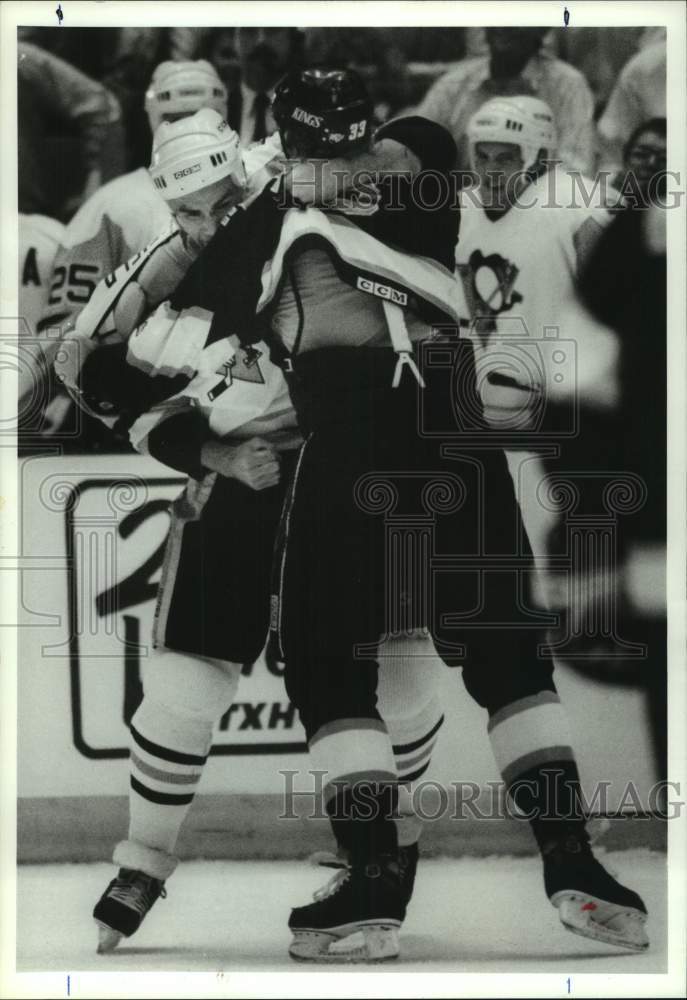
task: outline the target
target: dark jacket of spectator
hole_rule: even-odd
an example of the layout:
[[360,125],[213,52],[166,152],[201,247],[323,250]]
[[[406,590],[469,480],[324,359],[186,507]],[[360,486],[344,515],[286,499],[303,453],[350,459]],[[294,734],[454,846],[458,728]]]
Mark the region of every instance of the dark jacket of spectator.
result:
[[[101,156],[109,127],[120,119],[119,103],[107,89],[66,62],[36,46],[26,43],[18,43],[18,116],[19,212],[34,213],[63,218],[65,202],[69,196],[82,196],[90,193],[99,185],[101,177]],[[74,140],[77,155],[66,157],[52,155],[45,139],[62,137],[66,134]]]

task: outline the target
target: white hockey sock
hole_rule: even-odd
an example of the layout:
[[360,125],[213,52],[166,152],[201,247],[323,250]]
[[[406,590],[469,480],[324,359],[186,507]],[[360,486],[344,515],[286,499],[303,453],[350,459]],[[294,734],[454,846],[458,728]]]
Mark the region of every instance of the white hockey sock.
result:
[[172,854],[179,830],[196,792],[212,741],[213,723],[199,718],[191,719],[174,714],[166,707],[144,699],[131,721],[130,794],[130,814],[129,839],[143,845]]
[[[155,654],[146,673],[144,699],[131,720],[130,793],[129,840],[117,846],[114,860],[126,867],[135,867],[161,878],[151,867],[164,869],[173,859],[173,853],[181,825],[187,814],[199,785],[205,762],[210,751],[214,726],[233,702],[240,675],[240,665],[191,658],[169,651],[160,651]],[[122,856],[142,862],[126,864]]]
[[414,809],[418,784],[426,775],[430,767],[432,754],[443,721],[441,692],[445,668],[436,653],[431,639],[418,631],[411,636],[389,640],[379,648],[378,709],[387,726],[392,743],[399,783],[398,818],[396,822],[400,847],[418,842],[422,830],[423,822]]

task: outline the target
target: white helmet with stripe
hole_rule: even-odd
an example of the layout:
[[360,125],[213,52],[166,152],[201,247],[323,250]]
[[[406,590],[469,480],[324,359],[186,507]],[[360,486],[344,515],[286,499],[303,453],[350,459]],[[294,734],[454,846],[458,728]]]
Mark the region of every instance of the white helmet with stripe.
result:
[[471,164],[474,170],[474,149],[478,142],[497,142],[513,144],[520,148],[524,170],[530,170],[537,161],[540,149],[544,149],[548,157],[553,157],[557,140],[553,114],[548,104],[536,97],[524,96],[500,97],[489,100],[478,109],[468,122],[467,134]]
[[224,178],[230,177],[239,188],[245,186],[246,176],[237,133],[233,131],[217,111],[205,108],[192,115],[175,122],[163,122],[154,134],[152,161],[149,170],[155,186],[162,197],[166,200],[182,197],[208,186]]
[[166,115],[176,116],[193,114],[202,108],[212,108],[225,117],[227,113],[227,93],[225,87],[213,66],[206,59],[195,61],[165,61],[158,65],[155,70],[145,97],[145,108],[149,118],[152,133],[156,131]]

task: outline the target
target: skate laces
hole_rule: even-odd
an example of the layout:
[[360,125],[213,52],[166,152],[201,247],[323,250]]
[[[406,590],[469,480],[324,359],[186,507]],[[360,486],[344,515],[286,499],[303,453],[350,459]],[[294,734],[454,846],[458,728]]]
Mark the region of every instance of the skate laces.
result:
[[329,880],[322,886],[313,893],[313,900],[320,901],[333,895],[349,880],[351,872],[349,865],[343,860],[332,855],[317,861],[318,865],[322,867],[333,868],[336,870]]
[[145,916],[158,897],[166,898],[167,894],[162,884],[157,892],[158,880],[139,872],[133,872],[122,876],[114,880],[112,885],[107,894],[108,898],[138,912],[141,916]]

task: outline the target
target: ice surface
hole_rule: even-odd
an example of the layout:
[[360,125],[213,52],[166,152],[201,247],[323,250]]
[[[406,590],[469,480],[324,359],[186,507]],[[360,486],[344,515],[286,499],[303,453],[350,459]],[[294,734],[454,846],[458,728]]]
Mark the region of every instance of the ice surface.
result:
[[[18,873],[17,971],[109,972],[172,971],[195,972],[304,971],[287,957],[289,934],[286,924],[291,906],[308,902],[311,892],[330,878],[331,871],[300,861],[196,861],[182,863],[167,884],[168,898],[159,900],[138,933],[108,956],[95,955],[97,935],[90,911],[114,872],[113,866],[102,864],[20,866]],[[385,968],[406,972],[559,972],[564,978],[577,973],[660,973],[666,971],[666,856],[641,849],[606,854],[601,859],[620,879],[642,895],[649,911],[650,951],[642,954],[623,952],[566,932],[545,896],[538,857],[435,858],[421,862],[414,897],[401,933],[401,958]]]

